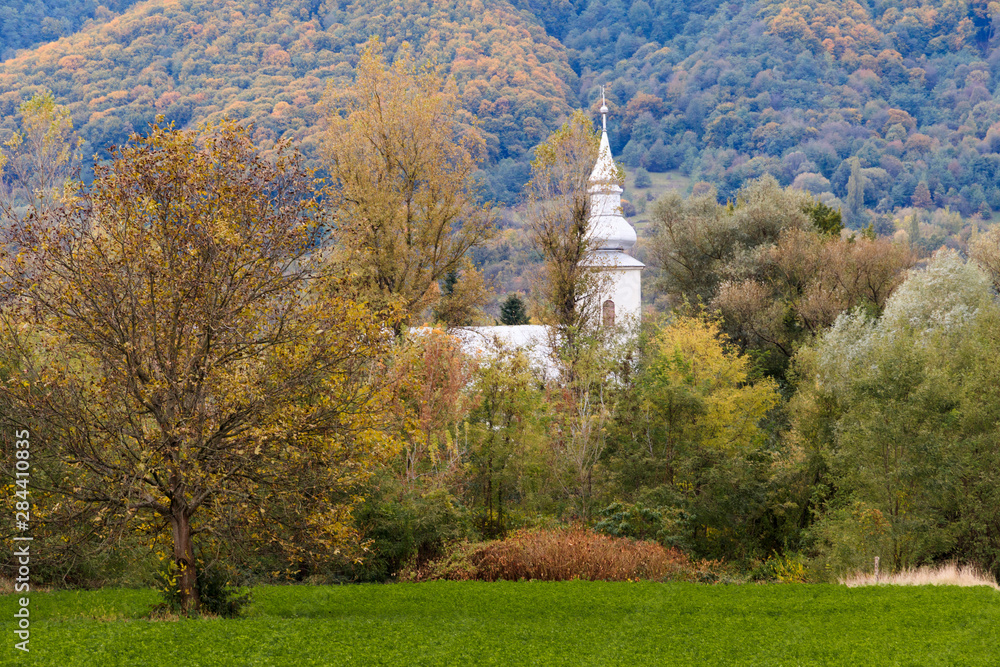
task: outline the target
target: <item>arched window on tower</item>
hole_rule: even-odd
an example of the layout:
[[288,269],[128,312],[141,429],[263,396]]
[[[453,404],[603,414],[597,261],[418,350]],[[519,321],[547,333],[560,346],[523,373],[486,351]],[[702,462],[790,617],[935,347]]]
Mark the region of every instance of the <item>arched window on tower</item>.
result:
[[602,313],[603,325],[606,327],[614,326],[615,320],[615,304],[610,298],[603,303]]

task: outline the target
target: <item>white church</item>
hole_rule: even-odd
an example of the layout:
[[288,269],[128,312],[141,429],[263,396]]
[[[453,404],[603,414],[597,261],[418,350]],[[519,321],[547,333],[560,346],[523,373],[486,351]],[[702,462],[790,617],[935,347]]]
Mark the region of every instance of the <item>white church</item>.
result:
[[[645,265],[629,254],[637,239],[635,230],[622,214],[621,197],[623,189],[619,184],[617,167],[611,154],[606,121],[608,109],[604,103],[600,110],[602,117],[602,132],[598,157],[589,179],[590,215],[588,223],[588,240],[594,249],[581,264],[600,272],[599,286],[602,293],[592,296],[598,300],[602,326],[623,326],[639,322],[641,315],[641,272]],[[526,349],[534,362],[548,367],[549,336],[547,327],[539,325],[468,327],[454,332],[462,341],[467,353],[486,353],[498,344]]]

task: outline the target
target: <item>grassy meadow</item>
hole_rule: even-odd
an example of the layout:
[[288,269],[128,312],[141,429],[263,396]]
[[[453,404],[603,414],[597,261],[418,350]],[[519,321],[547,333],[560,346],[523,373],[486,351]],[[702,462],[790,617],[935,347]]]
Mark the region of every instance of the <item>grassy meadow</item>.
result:
[[629,217],[629,221],[633,224],[640,233],[645,231],[649,223],[649,215],[654,201],[671,192],[679,192],[684,196],[691,184],[691,179],[676,170],[661,173],[649,172],[650,183],[649,187],[639,188],[635,186],[635,170],[631,169],[626,172],[623,197],[631,202],[637,207],[638,211],[635,215]]
[[[1000,619],[1000,593],[986,587],[966,588],[936,586],[851,588],[835,585],[722,585],[585,582],[438,582],[420,584],[256,587],[253,603],[242,619],[148,620],[148,612],[158,600],[154,591],[114,589],[31,593],[31,655],[14,650],[10,632],[0,654],[2,664],[69,666],[260,665],[995,665],[1000,658],[996,640]],[[10,620],[16,604],[14,595],[2,596],[3,614]]]

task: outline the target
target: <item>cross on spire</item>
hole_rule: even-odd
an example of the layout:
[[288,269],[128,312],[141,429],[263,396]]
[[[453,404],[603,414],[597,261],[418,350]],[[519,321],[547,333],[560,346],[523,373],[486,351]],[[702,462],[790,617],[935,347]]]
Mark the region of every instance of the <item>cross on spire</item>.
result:
[[600,113],[602,114],[602,128],[606,133],[606,117],[609,110],[606,104],[605,93],[605,87],[601,86],[602,101],[602,105],[600,109]]

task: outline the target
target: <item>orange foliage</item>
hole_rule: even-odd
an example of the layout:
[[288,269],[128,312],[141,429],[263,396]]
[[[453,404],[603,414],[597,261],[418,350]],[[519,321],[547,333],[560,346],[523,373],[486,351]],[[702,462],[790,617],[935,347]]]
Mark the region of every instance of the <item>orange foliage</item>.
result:
[[657,543],[603,535],[584,528],[577,527],[559,530],[517,531],[504,540],[459,545],[442,559],[402,573],[401,579],[410,581],[447,580],[515,581],[522,580],[563,581],[578,579],[595,581],[672,580],[696,581],[706,579],[714,580],[722,566],[714,561],[693,562],[678,549],[667,549]]
[[[355,0],[344,3],[327,3],[320,20],[312,1],[296,0],[279,3],[239,3],[240,12],[230,3],[194,0],[183,3],[140,3],[107,22],[92,21],[68,37],[19,54],[0,65],[0,126],[11,130],[23,89],[41,84],[50,87],[76,118],[89,119],[77,131],[95,147],[122,143],[133,129],[142,132],[158,111],[183,125],[220,120],[225,113],[236,119],[251,119],[276,137],[298,140],[311,159],[320,129],[318,103],[328,81],[339,88],[350,83],[361,45],[373,34],[381,36],[389,56],[410,47],[418,62],[440,63],[443,75],[453,74],[460,91],[475,84],[476,93],[463,108],[473,114],[480,111],[480,101],[496,102],[505,96],[519,102],[504,109],[487,106],[481,127],[493,157],[519,156],[538,141],[538,121],[550,132],[577,101],[569,83],[574,79],[565,47],[507,3],[421,2],[414,0]],[[146,86],[151,97],[136,96],[112,113],[93,117],[88,102],[116,91],[133,91]],[[177,118],[169,117],[171,105],[163,96],[177,88],[191,104],[176,106]],[[72,81],[51,81],[55,69],[75,73]],[[272,113],[280,102],[293,102],[295,106]],[[173,63],[163,54],[174,53]]]
[[459,339],[438,329],[426,329],[399,353],[396,366],[399,403],[396,407],[404,439],[405,461],[405,478],[409,483],[426,474],[449,475],[455,473],[461,464],[458,443],[458,427],[475,404],[475,398],[468,393],[475,362],[463,354]]

